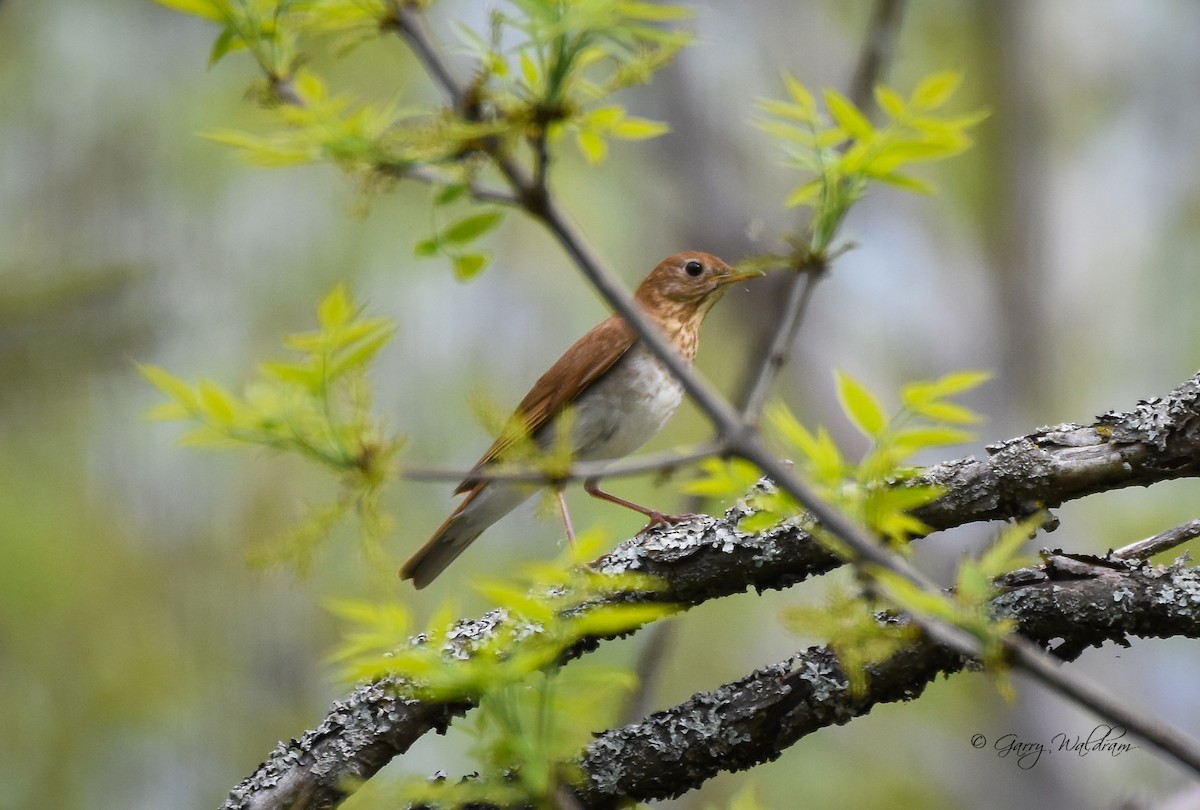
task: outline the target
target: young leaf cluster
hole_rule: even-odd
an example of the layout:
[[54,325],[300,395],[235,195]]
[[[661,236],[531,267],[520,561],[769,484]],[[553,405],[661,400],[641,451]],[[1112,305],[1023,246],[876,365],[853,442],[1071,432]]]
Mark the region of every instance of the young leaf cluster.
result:
[[[925,533],[928,529],[910,513],[941,495],[939,487],[914,483],[915,470],[904,464],[920,451],[963,443],[972,437],[963,427],[979,421],[977,414],[948,399],[976,387],[988,378],[987,373],[967,371],[949,374],[937,380],[908,383],[901,390],[902,407],[890,417],[873,393],[850,375],[840,371],[836,374],[837,392],[844,413],[857,430],[871,442],[867,451],[856,463],[846,458],[823,426],[813,431],[802,425],[786,407],[778,403],[768,409],[768,423],[786,455],[793,458],[822,497],[901,550],[911,536]],[[738,497],[757,479],[757,471],[749,462],[735,460],[709,460],[703,465],[704,477],[688,485],[689,492],[715,497]],[[804,511],[788,494],[774,490],[755,494],[752,499],[756,511],[742,522],[747,531],[760,531]]]
[[[987,373],[971,371],[952,373],[932,381],[913,382],[901,387],[901,408],[891,416],[864,385],[840,370],[836,375],[837,393],[844,414],[871,444],[859,462],[848,460],[823,427],[811,432],[780,404],[769,410],[769,422],[787,454],[791,455],[820,496],[903,553],[909,538],[929,531],[911,512],[941,496],[941,488],[914,482],[918,471],[905,465],[914,454],[926,449],[962,443],[971,437],[964,427],[980,420],[976,413],[949,399],[972,389],[988,379]],[[986,605],[995,594],[994,578],[1026,563],[1018,551],[1042,520],[1040,515],[1008,528],[979,559],[961,561],[952,594],[925,590],[897,574],[872,567],[860,574],[873,583],[861,593],[836,590],[824,608],[793,607],[784,612],[785,621],[798,632],[825,637],[843,665],[853,691],[865,689],[868,665],[885,659],[912,640],[916,625],[882,621],[873,613],[882,606],[948,622],[974,635],[982,643],[984,664],[996,675],[998,686],[1007,694],[1010,688],[1004,677],[1003,643],[1013,629],[1010,623],[992,619]],[[749,491],[760,475],[755,467],[742,459],[705,461],[703,478],[687,486],[690,492],[715,497],[735,497]],[[756,511],[741,522],[746,531],[759,531],[802,514],[802,506],[779,490],[757,487],[747,499]],[[808,527],[814,536],[844,558],[851,556],[842,545],[816,525]]]
[[344,484],[345,497],[331,507],[316,509],[294,534],[297,548],[309,549],[350,506],[357,504],[372,536],[383,527],[374,525],[380,516],[374,511],[377,492],[390,473],[391,461],[402,440],[386,437],[381,426],[372,420],[366,371],[372,358],[392,337],[395,327],[389,319],[362,316],[345,287],[339,284],[320,303],[317,310],[318,330],[286,336],[284,344],[299,354],[296,359],[261,363],[259,378],[238,395],[213,380],[202,379],[193,384],[153,365],[138,366],[143,376],[169,398],[149,412],[150,418],[191,423],[195,426],[183,437],[184,443],[203,446],[250,445],[294,453],[336,472]]
[[1002,694],[1011,699],[1014,695],[1012,686],[1007,677],[1004,642],[1017,629],[1011,619],[995,619],[990,614],[987,604],[997,593],[996,578],[1005,573],[1032,563],[1032,559],[1020,553],[1021,546],[1033,536],[1044,520],[1044,514],[1039,513],[1005,528],[990,547],[976,559],[965,558],[960,562],[954,589],[949,593],[925,591],[891,572],[877,571],[872,575],[891,602],[913,614],[941,620],[967,631],[980,642],[982,650],[981,660]]
[[437,189],[434,195],[432,208],[435,225],[435,233],[415,244],[414,253],[420,257],[444,257],[451,261],[454,274],[459,280],[466,281],[483,271],[491,261],[490,253],[472,246],[476,240],[495,229],[503,220],[504,212],[497,208],[484,208],[472,207],[468,213],[445,223],[446,211],[469,193],[468,185],[461,183],[453,183]]
[[868,667],[889,658],[902,648],[916,640],[919,632],[916,626],[910,623],[880,621],[873,610],[870,602],[862,595],[840,586],[832,591],[820,607],[794,606],[783,609],[782,618],[786,626],[795,634],[825,639],[829,647],[836,655],[848,679],[851,692],[856,695],[864,695],[868,686]]
[[483,69],[475,86],[482,102],[496,119],[509,122],[510,132],[540,151],[564,133],[572,133],[581,152],[590,163],[598,163],[606,157],[609,139],[642,140],[666,133],[666,124],[629,115],[622,105],[603,102],[623,87],[644,83],[692,39],[689,34],[660,26],[689,17],[690,11],[678,5],[628,0],[512,0],[517,14],[495,13],[490,41],[469,31],[463,33]]
[[[315,56],[328,49],[343,55],[362,40],[393,31],[407,36],[426,3],[409,0],[156,0],[169,8],[215,22],[220,29],[209,57],[212,64],[235,51],[250,51],[265,79],[257,92],[275,122],[266,134],[221,129],[206,133],[213,140],[240,150],[245,157],[264,166],[280,167],[306,163],[331,163],[374,182],[407,177],[436,185],[438,198],[458,198],[481,175],[504,161],[529,160],[536,186],[544,187],[551,142],[570,132],[585,158],[593,164],[605,159],[610,139],[641,140],[666,133],[667,125],[634,116],[610,97],[622,88],[644,82],[690,40],[690,35],[664,26],[689,15],[681,6],[630,0],[512,0],[493,14],[487,35],[464,28],[461,33],[475,62],[464,96],[441,108],[359,103],[331,89],[315,67]],[[488,209],[445,224],[415,246],[418,255],[448,257],[458,278],[470,278],[488,266],[490,255],[468,245],[500,222],[501,213]]]
[[[604,667],[577,666],[561,673],[556,671],[566,650],[585,637],[623,634],[673,612],[671,605],[628,602],[616,605],[613,596],[655,588],[652,581],[642,576],[597,574],[581,564],[600,551],[602,537],[586,537],[560,561],[531,566],[523,583],[489,582],[475,586],[496,608],[477,622],[451,622],[456,610],[448,604],[431,619],[426,630],[403,642],[411,632],[411,618],[403,607],[340,602],[331,606],[341,617],[354,625],[332,657],[348,680],[388,678],[401,696],[451,702],[479,702],[477,754],[489,798],[495,802],[497,786],[515,802],[546,806],[556,787],[577,777],[569,761],[586,742],[589,731],[611,720],[600,713],[617,701],[598,700],[598,696],[632,686],[632,676],[626,671]],[[479,781],[459,785],[441,784],[405,791],[404,799],[457,807],[482,789]]]
[[783,145],[787,165],[811,177],[793,189],[785,202],[788,206],[809,206],[813,211],[807,248],[812,257],[825,258],[849,209],[860,199],[873,181],[925,194],[929,186],[908,173],[915,163],[946,159],[962,153],[972,145],[967,131],[987,117],[983,111],[954,116],[939,113],[961,84],[961,73],[945,72],[925,77],[908,98],[885,86],[876,87],[875,98],[887,121],[878,127],[849,99],[831,88],[822,92],[823,112],[811,92],[791,75],[784,76],[789,99],[762,99],[758,105],[763,115],[757,125]]

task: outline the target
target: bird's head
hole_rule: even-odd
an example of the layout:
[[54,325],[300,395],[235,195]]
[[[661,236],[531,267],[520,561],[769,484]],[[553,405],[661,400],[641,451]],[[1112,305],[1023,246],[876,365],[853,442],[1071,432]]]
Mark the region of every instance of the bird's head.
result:
[[736,272],[722,260],[708,253],[687,251],[676,254],[660,262],[639,285],[635,297],[649,312],[664,315],[670,313],[681,320],[691,320],[690,316],[703,316],[722,295],[728,286],[760,276],[759,272]]

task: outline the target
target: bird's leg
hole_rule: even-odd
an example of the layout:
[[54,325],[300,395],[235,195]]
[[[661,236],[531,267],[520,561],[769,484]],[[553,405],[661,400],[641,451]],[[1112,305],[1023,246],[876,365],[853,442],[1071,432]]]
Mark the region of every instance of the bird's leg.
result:
[[570,518],[563,487],[558,487],[556,491],[560,510],[565,526],[568,542],[573,549],[575,545],[575,534],[572,523]]
[[656,525],[671,524],[678,523],[694,516],[690,514],[665,514],[648,508],[603,491],[598,488],[598,478],[590,478],[584,481],[584,489],[590,496],[622,506],[644,515],[649,519],[646,529]]

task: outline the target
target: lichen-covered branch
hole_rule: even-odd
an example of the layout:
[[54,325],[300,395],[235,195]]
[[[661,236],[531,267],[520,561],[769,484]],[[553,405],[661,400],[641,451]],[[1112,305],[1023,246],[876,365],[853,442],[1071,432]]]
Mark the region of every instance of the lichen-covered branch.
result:
[[[870,669],[869,686],[862,695],[853,694],[834,654],[825,647],[814,647],[710,692],[699,693],[683,703],[624,727],[601,733],[587,748],[581,761],[588,780],[578,796],[580,806],[593,810],[676,796],[693,789],[721,771],[740,771],[771,760],[802,737],[831,725],[840,725],[869,712],[876,704],[916,699],[936,676],[960,671],[967,662],[949,649],[920,641]],[[1054,551],[1043,568],[1027,570],[991,603],[995,617],[1015,619],[1022,635],[1045,647],[1053,639],[1061,640],[1051,652],[1072,659],[1083,649],[1110,641],[1127,645],[1127,636],[1200,638],[1200,571],[1178,565],[1163,567],[1122,559],[1063,555]]]
[[[932,529],[945,529],[973,522],[1011,518],[1097,492],[1197,475],[1200,470],[1200,377],[1198,373],[1166,396],[1138,403],[1130,412],[1108,412],[1089,425],[1059,425],[990,446],[986,458],[964,458],[927,468],[924,478],[946,486],[946,494],[918,514]],[[321,726],[276,749],[266,763],[234,789],[224,807],[228,810],[271,807],[326,808],[340,804],[352,780],[368,778],[423,734],[441,728],[469,707],[397,700],[378,684],[361,687],[334,706]],[[748,508],[739,503],[720,518],[704,516],[668,527],[658,527],[627,541],[594,564],[600,570],[636,570],[660,576],[666,590],[645,596],[690,605],[754,588],[761,590],[783,588],[841,565],[840,561],[797,526],[785,525],[755,536],[736,528]],[[506,617],[493,613],[464,625],[460,637],[478,640],[504,629]]]

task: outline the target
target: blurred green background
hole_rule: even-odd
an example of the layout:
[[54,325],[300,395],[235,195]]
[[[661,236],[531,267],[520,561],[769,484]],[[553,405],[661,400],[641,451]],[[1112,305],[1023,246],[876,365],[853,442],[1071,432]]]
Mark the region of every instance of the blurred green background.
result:
[[[148,423],[140,415],[160,398],[135,374],[135,360],[240,386],[286,333],[310,328],[316,301],[336,280],[348,280],[372,313],[396,318],[400,331],[377,365],[378,412],[410,440],[403,457],[413,463],[467,466],[489,442],[467,403],[473,393],[513,404],[547,364],[605,311],[546,235],[514,218],[491,240],[497,264],[471,285],[457,283],[442,263],[412,258],[412,242],[431,230],[426,192],[415,187],[364,200],[354,182],[330,169],[256,170],[196,133],[215,126],[253,128],[262,120],[242,96],[253,75],[244,55],[205,69],[213,28],[139,0],[0,0],[0,729],[0,808],[212,808],[277,742],[314,725],[343,690],[325,659],[340,630],[322,604],[327,596],[406,600],[421,617],[450,595],[468,612],[487,607],[464,583],[555,554],[559,527],[524,508],[498,525],[442,581],[419,596],[361,557],[352,530],[340,531],[320,553],[310,577],[247,568],[243,553],[333,494],[332,484],[302,465],[261,452],[217,453],[178,448],[178,426]],[[836,410],[831,369],[844,368],[879,392],[961,368],[992,368],[998,377],[968,402],[989,415],[978,445],[1060,421],[1078,421],[1168,390],[1197,369],[1200,225],[1200,5],[1188,0],[1050,0],[1039,2],[920,0],[906,16],[889,82],[904,89],[936,69],[964,69],[963,107],[990,107],[976,150],[929,173],[940,189],[935,199],[876,192],[853,213],[844,236],[858,243],[821,287],[779,392],[808,424],[824,423],[852,449],[856,440]],[[870,2],[712,2],[697,4],[697,43],[651,85],[621,98],[634,113],[669,121],[673,134],[651,143],[617,145],[602,171],[564,155],[555,186],[595,246],[632,286],[660,257],[688,247],[733,259],[772,248],[793,217],[778,205],[790,185],[773,144],[748,124],[756,97],[779,93],[783,69],[814,87],[849,85]],[[825,806],[1117,807],[1123,800],[1170,796],[1188,785],[1185,775],[1143,748],[1120,758],[1049,756],[1030,771],[968,743],[974,733],[1047,742],[1056,732],[1085,735],[1096,722],[1018,677],[1019,702],[1006,705],[983,675],[964,675],[933,686],[918,704],[891,707],[801,742],[771,766],[719,779],[668,807],[722,807],[749,779],[766,807]],[[681,617],[654,706],[666,706],[774,661],[803,644],[779,623],[781,606],[820,599],[820,583],[788,593],[726,599]],[[1076,666],[1123,698],[1197,733],[1196,645],[1160,641],[1089,652]],[[1059,510],[1064,526],[1044,543],[1087,552],[1124,544],[1195,516],[1193,481],[1091,498]],[[727,392],[735,388],[779,297],[768,285],[731,293],[706,324],[699,367]],[[435,98],[396,39],[366,45],[332,74],[373,97]],[[386,548],[397,563],[427,537],[453,503],[450,485],[404,482],[386,496],[397,522]],[[387,776],[472,770],[454,729],[388,767]],[[960,555],[991,536],[978,527],[923,541],[918,559],[943,578]],[[571,493],[577,524],[606,523],[613,543],[639,528],[638,518]],[[709,435],[694,410],[683,411],[651,448],[696,443]],[[434,26],[453,44],[452,18],[483,25],[484,4],[445,1]],[[673,486],[627,479],[613,489],[670,508],[681,502]],[[608,661],[634,661],[648,634],[602,651]],[[376,806],[387,793],[383,777],[347,806]]]

